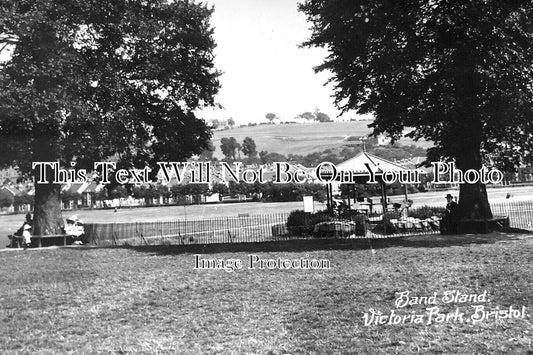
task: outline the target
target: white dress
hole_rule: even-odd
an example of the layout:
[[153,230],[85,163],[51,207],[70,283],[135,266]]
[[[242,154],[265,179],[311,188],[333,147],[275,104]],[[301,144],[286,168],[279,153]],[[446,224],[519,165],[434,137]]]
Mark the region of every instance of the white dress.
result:
[[31,227],[27,224],[25,224],[23,228],[23,234],[22,232],[23,242],[26,244],[30,244],[31,242],[31,235],[29,231],[29,230]]

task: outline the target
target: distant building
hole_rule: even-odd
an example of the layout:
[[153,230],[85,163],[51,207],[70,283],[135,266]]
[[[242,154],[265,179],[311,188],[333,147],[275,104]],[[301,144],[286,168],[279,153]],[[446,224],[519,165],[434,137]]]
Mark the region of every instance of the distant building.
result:
[[75,207],[93,207],[96,203],[96,194],[101,191],[105,186],[94,181],[90,181],[92,182],[76,183],[67,184],[62,187],[62,192],[67,192],[73,194],[79,194],[81,198],[77,199],[68,201],[63,207],[67,209],[72,209]]
[[16,198],[22,196],[26,193],[20,190],[16,185],[9,185],[0,187],[0,193],[3,195],[10,196],[13,202],[14,203],[10,206],[2,208],[4,212],[27,211],[31,209],[31,204],[17,204]]
[[9,183],[16,183],[20,176],[20,173],[15,168],[11,167],[8,167],[10,168],[0,170],[0,183],[4,185],[6,185]]
[[379,135],[377,138],[377,144],[378,146],[382,146],[389,145],[391,142],[391,138],[387,136],[383,135]]
[[12,195],[13,197],[22,195],[23,193],[19,188],[13,185],[9,185],[7,186],[2,186],[1,189],[2,189],[6,192]]

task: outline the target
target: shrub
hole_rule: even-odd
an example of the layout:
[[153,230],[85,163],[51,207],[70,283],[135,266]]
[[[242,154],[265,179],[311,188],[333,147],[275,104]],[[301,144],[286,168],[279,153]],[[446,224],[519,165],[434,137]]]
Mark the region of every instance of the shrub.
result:
[[293,236],[297,236],[312,235],[315,224],[325,221],[328,221],[334,219],[327,212],[321,211],[314,213],[309,213],[302,210],[295,210],[290,213],[286,223],[288,232]]
[[373,229],[374,234],[375,233],[386,234],[393,234],[397,232],[397,230],[393,223],[390,221],[393,219],[399,219],[401,216],[399,212],[395,211],[388,211],[384,214],[383,215],[383,219],[377,223]]
[[287,222],[287,228],[290,234],[296,236],[301,236],[312,232],[311,218],[310,217],[311,214],[303,211],[304,210],[295,210],[290,213]]
[[1,189],[0,191],[0,208],[5,207],[9,207],[14,204],[14,200],[13,196],[6,192],[3,192]]
[[409,216],[416,218],[422,219],[431,218],[432,216],[439,215],[439,216],[444,214],[446,209],[444,207],[428,206],[426,205],[424,206],[412,209],[409,210]]
[[389,221],[392,219],[397,219],[401,218],[401,214],[399,212],[395,211],[387,211],[387,212],[383,214],[383,220],[385,221]]

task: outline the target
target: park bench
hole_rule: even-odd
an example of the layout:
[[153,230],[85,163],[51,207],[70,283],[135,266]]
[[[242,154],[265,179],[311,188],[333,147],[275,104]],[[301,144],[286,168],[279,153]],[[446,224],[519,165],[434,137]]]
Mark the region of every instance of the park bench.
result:
[[500,231],[510,227],[510,222],[508,216],[493,216],[493,219],[462,219],[457,222],[457,230],[458,234],[462,234],[487,233],[494,231]]
[[[37,240],[37,244],[40,249],[42,246],[42,239],[63,238],[63,245],[66,246],[67,244],[67,238],[70,237],[75,237],[71,234],[54,234],[50,235],[32,235],[31,237],[32,243]],[[14,236],[12,237],[16,238],[18,247],[21,248],[22,246],[23,237],[21,236]]]

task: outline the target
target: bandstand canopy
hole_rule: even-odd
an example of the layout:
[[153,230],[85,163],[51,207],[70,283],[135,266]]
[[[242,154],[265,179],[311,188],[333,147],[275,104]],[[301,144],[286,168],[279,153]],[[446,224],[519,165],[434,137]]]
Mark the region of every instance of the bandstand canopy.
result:
[[[381,176],[386,172],[406,172],[408,169],[390,161],[373,155],[363,151],[354,157],[343,162],[335,165],[338,173],[338,177],[336,181],[332,181],[332,183],[337,183],[341,182],[339,176],[341,176],[343,172],[350,172],[352,177],[350,182],[357,183],[367,183],[370,179],[371,176],[369,170],[371,171],[374,176],[376,181],[380,183],[381,187],[381,193],[383,208],[384,212],[387,208],[387,196],[384,182]],[[328,206],[332,206],[333,204],[332,188],[330,183],[327,190],[328,202]],[[405,188],[406,199],[407,201],[407,186]],[[353,192],[355,195],[355,190]]]
[[384,171],[407,171],[408,169],[382,158],[372,155],[366,152],[361,152],[356,156],[336,165],[337,171],[350,171],[356,176],[363,178],[363,177],[370,178],[369,169],[377,176],[381,176]]

